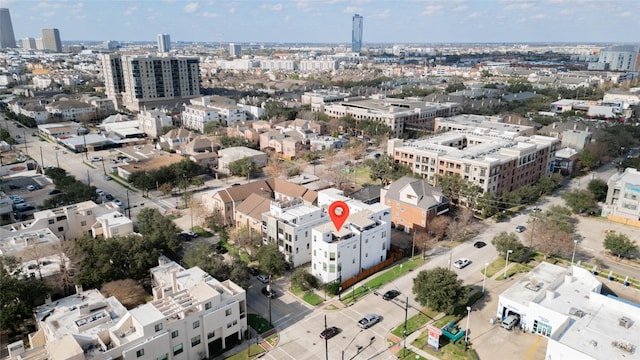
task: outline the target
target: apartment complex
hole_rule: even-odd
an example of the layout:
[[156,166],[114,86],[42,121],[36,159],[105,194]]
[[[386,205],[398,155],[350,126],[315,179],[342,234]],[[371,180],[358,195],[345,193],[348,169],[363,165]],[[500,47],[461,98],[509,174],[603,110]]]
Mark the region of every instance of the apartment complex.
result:
[[633,168],[627,168],[621,173],[617,173],[611,176],[607,183],[608,185],[607,197],[603,208],[602,215],[607,216],[609,220],[640,227],[640,171]]
[[455,115],[459,107],[455,104],[442,104],[430,103],[414,99],[405,99],[385,98],[384,96],[379,98],[359,99],[350,99],[343,101],[328,104],[323,102],[312,103],[312,111],[316,111],[323,112],[333,118],[340,118],[349,115],[357,122],[364,120],[368,120],[384,124],[392,130],[394,136],[399,137],[403,134],[405,126],[410,126],[426,128],[430,128],[430,124],[437,117],[446,117]]
[[107,95],[114,103],[118,109],[126,108],[133,111],[161,106],[175,106],[185,99],[200,96],[200,83],[199,60],[195,58],[166,56],[105,54],[102,57],[103,71],[105,78],[105,87]]
[[418,174],[434,185],[437,175],[450,175],[457,174],[462,178],[480,187],[483,192],[491,192],[499,194],[517,189],[519,187],[533,184],[542,176],[549,176],[553,171],[555,153],[559,146],[559,139],[537,135],[526,137],[519,134],[527,132],[504,123],[502,129],[479,127],[474,129],[450,131],[426,138],[405,141],[397,139],[389,139],[387,151],[396,162],[409,166],[414,174]]
[[132,358],[144,360],[171,359],[195,359],[215,357],[240,342],[247,327],[247,307],[245,290],[231,281],[220,282],[198,267],[186,269],[162,256],[157,267],[151,269],[153,300],[129,311],[114,297],[105,297],[97,290],[80,291],[76,294],[39,307],[34,310],[37,323],[37,331],[29,335],[30,349],[25,349],[22,341],[9,345],[11,359],[127,359]]
[[312,229],[318,225],[330,222],[328,214],[318,207],[311,205],[305,205],[302,199],[298,198],[289,200],[285,199],[278,201],[271,201],[269,211],[262,215],[263,223],[262,221],[263,238],[265,243],[277,243],[280,251],[284,254],[288,262],[295,267],[311,262],[311,237]]
[[235,125],[235,123],[245,121],[247,117],[244,109],[234,101],[230,99],[217,96],[206,96],[190,100],[190,104],[185,105],[185,109],[182,113],[182,121],[183,127],[197,131],[204,132],[206,124],[213,121],[223,127]]
[[148,135],[150,137],[156,139],[160,137],[162,128],[168,126],[172,126],[172,119],[167,115],[163,112],[155,110],[142,110],[138,115],[138,128]]
[[598,61],[589,64],[588,66],[589,70],[623,71],[632,72],[638,72],[640,69],[640,47],[632,45],[619,45],[601,49]]
[[315,227],[311,231],[312,264],[311,273],[325,283],[350,278],[358,274],[363,270],[368,269],[386,260],[391,242],[391,211],[389,207],[378,203],[369,205],[343,196],[342,191],[332,188],[318,192],[318,206],[327,207],[333,202],[339,200],[343,201],[348,205],[350,213],[345,223],[340,229],[336,229],[332,221]]

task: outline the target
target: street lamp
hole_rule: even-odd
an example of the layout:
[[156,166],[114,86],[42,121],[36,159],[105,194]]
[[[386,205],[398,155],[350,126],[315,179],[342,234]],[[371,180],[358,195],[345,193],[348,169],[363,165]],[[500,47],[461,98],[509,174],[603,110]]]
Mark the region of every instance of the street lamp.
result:
[[506,280],[507,276],[507,268],[508,264],[509,254],[513,252],[513,250],[507,250],[506,257],[504,273],[504,277]]
[[482,291],[483,295],[485,293],[486,275],[488,263],[485,263],[485,265],[483,275]]
[[575,257],[576,250],[578,242],[578,239],[574,239],[574,247],[572,256],[571,261],[571,265],[573,265]]
[[467,320],[467,322],[465,334],[465,344],[469,343],[468,342],[468,337],[469,325],[470,315],[471,307],[469,306],[466,307],[468,313]]

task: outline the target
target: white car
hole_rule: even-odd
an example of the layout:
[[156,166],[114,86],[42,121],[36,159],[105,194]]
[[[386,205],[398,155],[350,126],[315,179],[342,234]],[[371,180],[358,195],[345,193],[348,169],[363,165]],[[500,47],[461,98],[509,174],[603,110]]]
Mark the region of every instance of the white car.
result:
[[454,266],[459,269],[461,269],[465,267],[471,263],[470,259],[462,258],[460,259],[459,259],[454,262]]
[[102,157],[96,156],[91,158],[91,162],[97,162],[102,161]]
[[103,196],[105,194],[103,190],[99,189],[95,189],[97,190],[95,191],[98,196]]
[[257,279],[263,283],[269,283],[270,281],[268,276],[263,274],[261,274],[257,276]]
[[115,205],[119,206],[119,207],[123,205],[123,204],[120,200],[116,199],[114,199],[113,202]]

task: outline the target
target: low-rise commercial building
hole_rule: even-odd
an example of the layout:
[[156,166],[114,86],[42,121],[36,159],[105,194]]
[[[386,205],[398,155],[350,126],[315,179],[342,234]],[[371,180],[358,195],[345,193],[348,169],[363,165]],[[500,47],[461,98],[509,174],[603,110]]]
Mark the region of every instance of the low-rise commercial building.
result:
[[608,186],[607,196],[602,211],[602,215],[607,217],[611,221],[618,222],[640,227],[640,171],[633,168],[627,168],[621,173],[617,173],[611,176],[607,182]]

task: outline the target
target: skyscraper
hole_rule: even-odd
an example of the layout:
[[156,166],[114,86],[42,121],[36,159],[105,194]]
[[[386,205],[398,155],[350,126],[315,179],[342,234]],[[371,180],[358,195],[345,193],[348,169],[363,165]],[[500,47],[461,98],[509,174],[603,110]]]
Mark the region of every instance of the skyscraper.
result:
[[0,8],[0,49],[7,48],[15,48],[16,44],[15,37],[12,25],[9,9],[5,8]]
[[168,34],[158,34],[157,37],[157,43],[158,51],[164,53],[169,52],[171,47],[170,35]]
[[31,37],[27,37],[22,40],[22,48],[26,50],[36,50],[37,48],[36,41],[37,40]]
[[231,57],[240,57],[241,53],[241,45],[239,44],[230,43],[229,46],[229,50]]
[[58,53],[62,52],[62,48],[59,30],[55,28],[51,29],[42,29],[42,37],[43,49]]
[[363,25],[363,17],[358,14],[354,14],[352,21],[352,52],[360,52],[362,47]]

